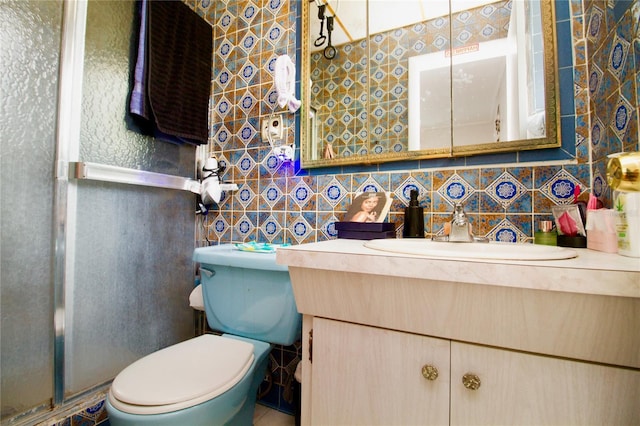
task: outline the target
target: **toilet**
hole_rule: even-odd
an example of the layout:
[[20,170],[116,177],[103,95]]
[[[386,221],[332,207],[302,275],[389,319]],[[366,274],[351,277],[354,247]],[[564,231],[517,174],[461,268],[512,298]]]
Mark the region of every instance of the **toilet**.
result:
[[106,405],[111,425],[252,425],[257,389],[263,380],[268,362],[268,356],[273,344],[290,345],[301,337],[301,316],[297,311],[287,267],[275,263],[275,253],[258,253],[237,250],[233,244],[199,248],[194,251],[193,260],[200,264],[202,290],[207,321],[211,329],[225,333],[221,335],[207,334],[176,344],[143,357],[126,368],[116,376],[108,393]]

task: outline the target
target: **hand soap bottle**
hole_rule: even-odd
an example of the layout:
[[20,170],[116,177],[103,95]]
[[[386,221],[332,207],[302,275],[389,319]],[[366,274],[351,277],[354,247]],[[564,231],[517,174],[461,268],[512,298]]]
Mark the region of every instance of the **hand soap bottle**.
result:
[[410,201],[409,206],[405,208],[404,219],[403,238],[424,238],[424,215],[423,208],[418,205],[418,190],[411,190],[410,195]]

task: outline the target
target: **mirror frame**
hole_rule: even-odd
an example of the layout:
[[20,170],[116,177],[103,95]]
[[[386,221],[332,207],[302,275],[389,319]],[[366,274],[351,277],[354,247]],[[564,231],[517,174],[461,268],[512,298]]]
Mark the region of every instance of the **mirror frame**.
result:
[[443,148],[414,151],[407,151],[378,154],[354,155],[329,159],[311,159],[312,151],[310,132],[310,108],[311,104],[310,73],[309,22],[310,4],[313,0],[302,0],[301,29],[301,93],[302,102],[301,113],[300,162],[302,169],[351,165],[371,165],[389,162],[461,157],[477,155],[561,147],[560,118],[560,104],[558,86],[557,46],[555,1],[540,1],[543,33],[545,99],[546,109],[546,131],[545,138],[527,139],[504,142],[493,142],[463,146],[453,146],[453,130],[450,148]]

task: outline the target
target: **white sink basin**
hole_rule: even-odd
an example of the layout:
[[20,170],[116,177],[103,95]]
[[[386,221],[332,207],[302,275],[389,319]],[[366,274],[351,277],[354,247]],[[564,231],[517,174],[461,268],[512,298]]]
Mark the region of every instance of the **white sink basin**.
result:
[[443,258],[468,259],[513,260],[525,260],[529,261],[540,260],[552,260],[567,259],[577,257],[578,253],[572,249],[560,247],[530,244],[500,243],[496,242],[486,243],[465,243],[439,242],[422,239],[379,239],[364,242],[364,246],[373,249],[388,252],[417,255],[430,257]]

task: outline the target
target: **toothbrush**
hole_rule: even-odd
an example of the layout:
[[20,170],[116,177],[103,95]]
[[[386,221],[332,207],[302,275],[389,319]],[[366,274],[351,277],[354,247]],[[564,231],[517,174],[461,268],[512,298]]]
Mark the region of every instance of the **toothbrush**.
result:
[[586,220],[587,206],[585,202],[578,199],[581,193],[581,189],[580,185],[576,185],[574,189],[574,199],[573,204],[577,205],[580,218],[584,227],[585,223],[586,225]]

